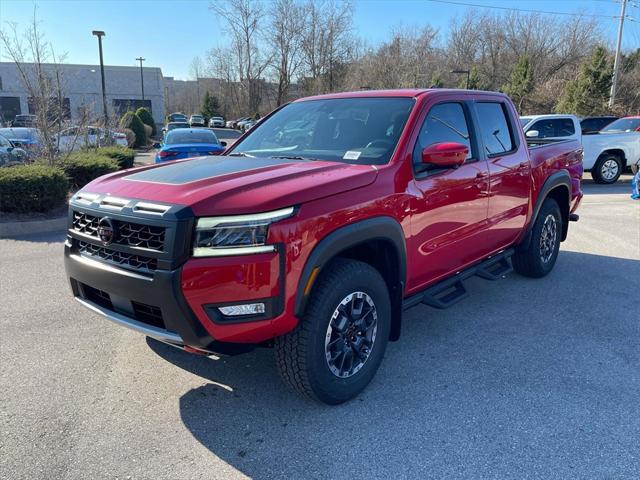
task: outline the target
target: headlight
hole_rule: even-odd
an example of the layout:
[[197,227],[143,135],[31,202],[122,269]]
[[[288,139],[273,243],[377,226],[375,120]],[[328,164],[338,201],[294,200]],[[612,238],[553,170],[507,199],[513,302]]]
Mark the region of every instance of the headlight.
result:
[[266,245],[269,225],[274,222],[291,216],[294,212],[294,206],[279,210],[256,214],[232,216],[212,217],[204,217],[197,220],[193,253],[194,257],[221,256],[249,254],[269,252],[274,250],[274,245]]

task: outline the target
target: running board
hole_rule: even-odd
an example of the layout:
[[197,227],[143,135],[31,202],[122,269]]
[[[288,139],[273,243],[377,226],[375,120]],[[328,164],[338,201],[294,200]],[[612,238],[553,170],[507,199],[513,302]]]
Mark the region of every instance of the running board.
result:
[[422,292],[414,295],[404,300],[402,308],[406,309],[421,303],[439,309],[445,309],[450,307],[458,302],[467,296],[468,292],[463,282],[467,279],[473,276],[477,276],[486,280],[495,281],[503,278],[513,270],[510,262],[510,258],[514,252],[513,248],[501,252],[467,269],[457,273],[453,276],[438,283],[428,288]]

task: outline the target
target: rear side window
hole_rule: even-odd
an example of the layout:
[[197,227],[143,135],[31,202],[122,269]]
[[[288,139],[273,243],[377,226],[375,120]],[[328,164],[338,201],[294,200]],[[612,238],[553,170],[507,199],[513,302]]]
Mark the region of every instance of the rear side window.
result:
[[444,103],[435,105],[431,108],[422,126],[413,151],[413,159],[414,165],[421,165],[421,153],[424,148],[435,143],[450,142],[454,142],[466,145],[470,149],[466,159],[472,158],[472,149],[467,121],[465,115],[462,105],[458,103]]
[[499,155],[514,150],[514,142],[503,103],[493,102],[482,102],[476,104],[476,109],[478,116],[478,123],[482,136],[485,150],[488,155]]
[[542,138],[563,137],[575,135],[575,129],[573,120],[569,119],[561,119],[546,119],[536,122],[528,129],[529,131],[534,130],[539,132],[538,138]]

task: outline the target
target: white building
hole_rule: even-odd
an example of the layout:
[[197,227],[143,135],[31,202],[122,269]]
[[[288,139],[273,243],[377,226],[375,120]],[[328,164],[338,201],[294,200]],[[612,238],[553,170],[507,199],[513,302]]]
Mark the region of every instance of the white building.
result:
[[[112,118],[119,118],[124,112],[144,106],[150,110],[155,121],[159,126],[163,123],[165,115],[164,108],[164,82],[161,68],[143,67],[144,89],[144,101],[142,96],[140,68],[133,66],[104,66],[108,116]],[[103,106],[100,67],[95,65],[61,64],[57,66],[61,81],[68,118],[72,122],[79,119],[85,109],[91,119],[98,119],[103,117]],[[22,82],[16,65],[12,62],[0,62],[0,122],[12,121],[16,114],[32,113],[27,91]],[[43,66],[52,76],[57,73],[54,65],[47,64]],[[33,71],[34,64],[24,64],[27,72]]]

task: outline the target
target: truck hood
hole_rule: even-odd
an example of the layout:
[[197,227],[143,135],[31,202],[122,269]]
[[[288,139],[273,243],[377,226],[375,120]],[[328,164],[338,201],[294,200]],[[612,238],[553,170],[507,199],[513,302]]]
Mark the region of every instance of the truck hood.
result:
[[351,165],[337,162],[225,156],[209,156],[123,171],[101,177],[86,185],[82,190],[86,192],[106,194],[113,196],[189,206],[196,216],[263,212],[304,203],[365,186],[373,182],[377,176],[377,168],[369,165]]

